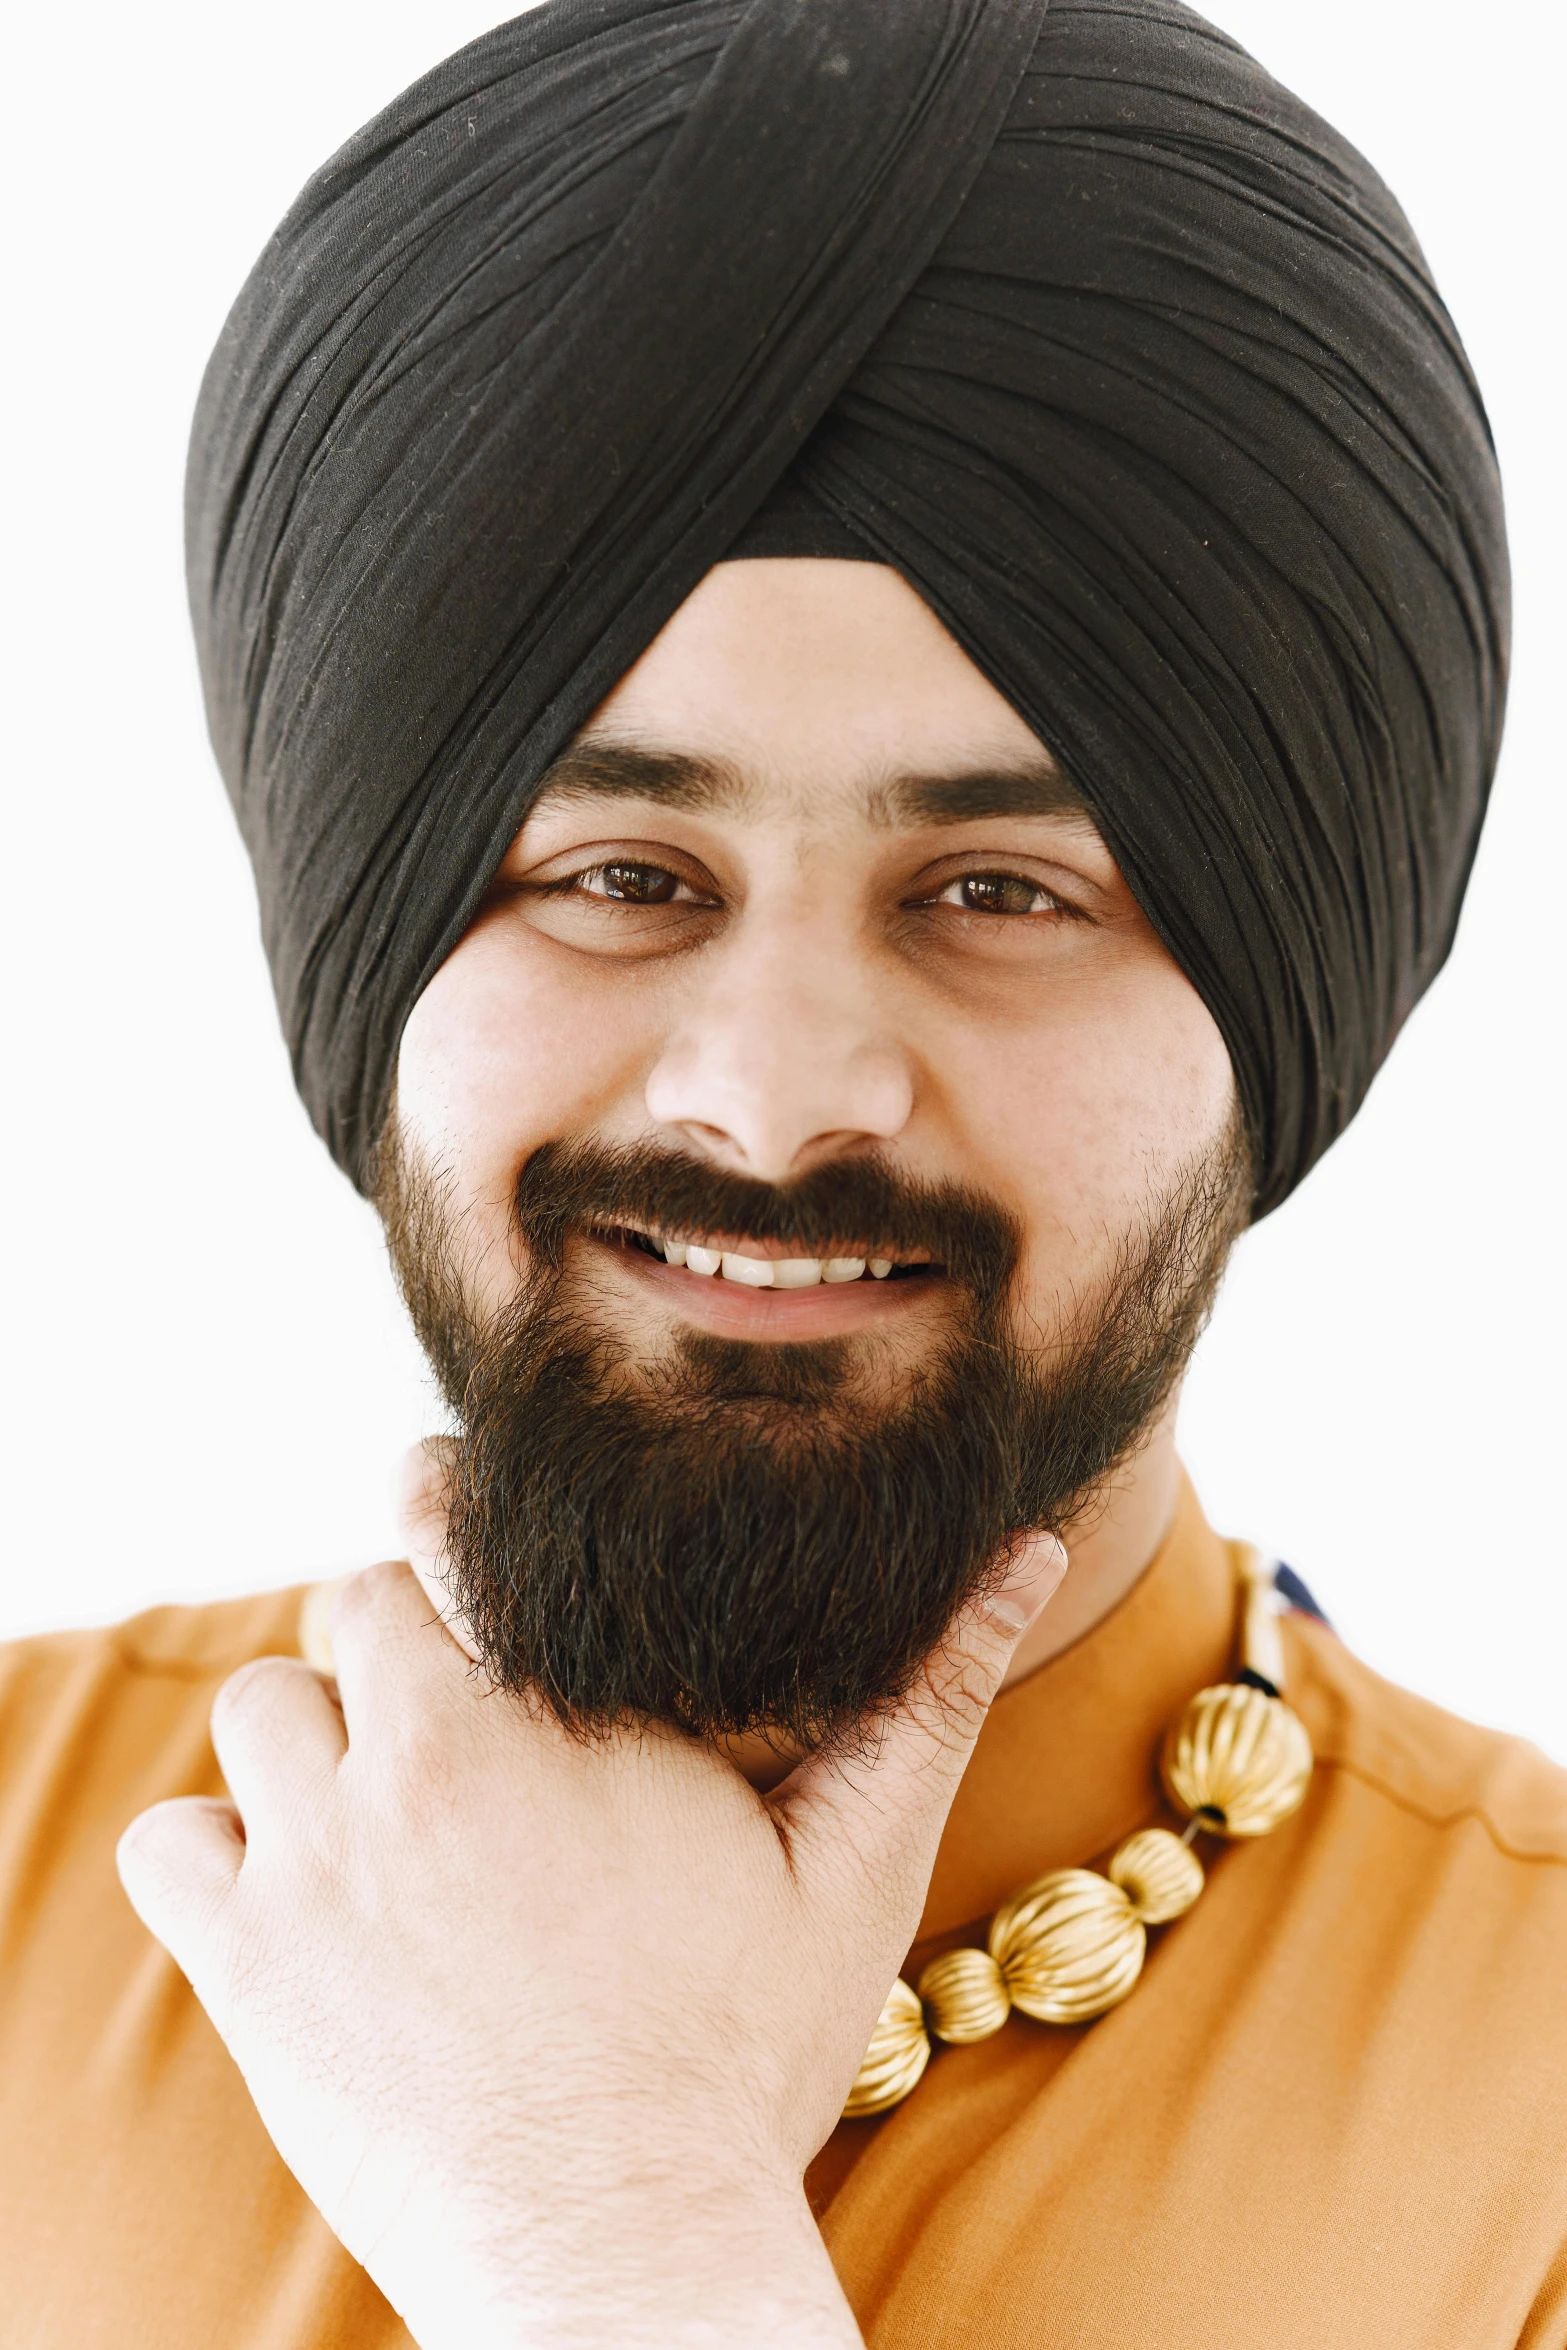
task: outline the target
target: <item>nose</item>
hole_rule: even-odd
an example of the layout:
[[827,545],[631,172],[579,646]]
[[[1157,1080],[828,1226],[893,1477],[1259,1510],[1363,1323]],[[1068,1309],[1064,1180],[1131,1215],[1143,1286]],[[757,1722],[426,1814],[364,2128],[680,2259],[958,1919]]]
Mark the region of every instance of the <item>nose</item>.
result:
[[762,1180],[781,1182],[864,1143],[890,1141],[906,1126],[915,1101],[911,1063],[878,1010],[873,990],[848,956],[834,954],[815,939],[779,940],[715,966],[705,975],[701,993],[669,1034],[646,1083],[646,1105],[651,1118],[708,1161]]

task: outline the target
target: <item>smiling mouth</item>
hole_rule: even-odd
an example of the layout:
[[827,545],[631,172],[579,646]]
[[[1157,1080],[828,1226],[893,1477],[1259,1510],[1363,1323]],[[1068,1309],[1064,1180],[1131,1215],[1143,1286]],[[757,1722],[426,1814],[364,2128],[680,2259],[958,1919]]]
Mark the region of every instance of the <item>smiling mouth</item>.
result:
[[593,1236],[602,1242],[626,1248],[701,1277],[723,1281],[747,1288],[801,1291],[826,1285],[903,1280],[941,1275],[943,1268],[929,1258],[914,1256],[862,1256],[846,1254],[821,1257],[799,1257],[763,1253],[759,1247],[740,1251],[717,1237],[674,1239],[629,1226],[596,1227]]

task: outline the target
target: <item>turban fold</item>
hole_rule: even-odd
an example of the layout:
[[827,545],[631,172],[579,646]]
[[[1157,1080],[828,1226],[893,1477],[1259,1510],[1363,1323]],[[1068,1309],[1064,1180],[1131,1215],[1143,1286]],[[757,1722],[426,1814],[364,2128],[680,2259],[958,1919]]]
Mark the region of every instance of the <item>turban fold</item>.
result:
[[265,943],[301,1094],[339,1163],[363,1181],[409,1009],[468,925],[548,766],[716,560],[769,545],[864,552],[897,568],[1050,749],[1091,807],[1136,896],[1222,1030],[1258,1151],[1259,1213],[1281,1200],[1343,1127],[1451,942],[1498,747],[1507,652],[1506,555],[1496,463],[1476,386],[1408,223],[1366,162],[1234,44],[1172,0],[551,0],[437,67],[343,148],[306,187],[243,288],[208,368],[195,420],[186,503],[192,605],[212,737],[257,874]]

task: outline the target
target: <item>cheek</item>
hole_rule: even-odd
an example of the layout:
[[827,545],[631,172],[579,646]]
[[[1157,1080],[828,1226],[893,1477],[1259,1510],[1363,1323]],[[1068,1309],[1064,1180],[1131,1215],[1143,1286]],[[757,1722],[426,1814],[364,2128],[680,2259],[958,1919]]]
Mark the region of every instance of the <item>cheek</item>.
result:
[[599,977],[567,950],[519,926],[497,922],[469,933],[421,995],[405,1028],[398,1060],[398,1111],[403,1133],[424,1158],[449,1170],[464,1208],[509,1216],[513,1186],[525,1160],[543,1141],[594,1126],[611,1129],[620,1103],[639,1103],[646,1058],[637,989],[616,988],[612,1016]]
[[1053,991],[1039,1018],[985,1039],[970,1038],[961,1083],[968,1105],[963,1121],[989,1163],[997,1190],[1013,1202],[1024,1224],[1030,1257],[1059,1271],[1084,1272],[1124,1234],[1140,1225],[1149,1204],[1221,1140],[1231,1116],[1235,1085],[1228,1053],[1212,1016],[1174,963],[1158,950],[1092,989]]

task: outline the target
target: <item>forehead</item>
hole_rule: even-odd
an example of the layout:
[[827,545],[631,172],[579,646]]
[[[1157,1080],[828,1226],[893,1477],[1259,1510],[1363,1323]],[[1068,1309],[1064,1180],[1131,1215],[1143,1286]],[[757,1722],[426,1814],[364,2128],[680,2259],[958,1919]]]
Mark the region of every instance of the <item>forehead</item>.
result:
[[537,805],[590,796],[634,796],[746,821],[779,813],[851,814],[879,828],[991,815],[1049,815],[1089,823],[1083,802],[1042,743],[898,573],[880,564],[814,558],[745,560],[719,565],[699,584],[546,778]]

